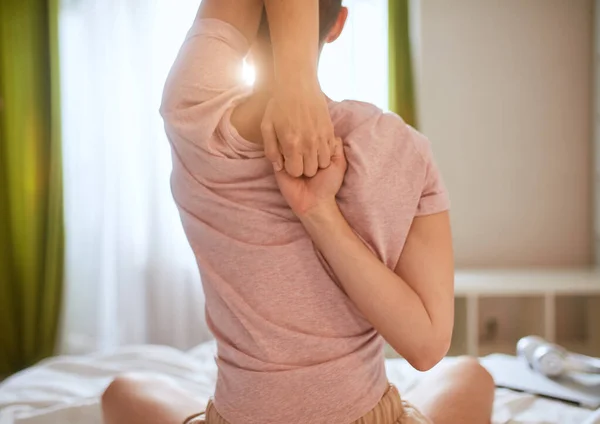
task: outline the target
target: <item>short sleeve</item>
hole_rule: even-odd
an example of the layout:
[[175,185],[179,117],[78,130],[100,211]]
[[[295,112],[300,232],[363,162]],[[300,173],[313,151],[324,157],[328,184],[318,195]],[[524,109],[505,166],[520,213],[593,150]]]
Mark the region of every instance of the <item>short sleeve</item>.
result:
[[165,115],[203,103],[216,97],[243,84],[242,75],[243,60],[249,49],[248,42],[241,32],[231,25],[218,19],[197,19],[191,28],[172,68],[165,86],[161,108],[161,114]]
[[440,172],[434,158],[431,143],[427,138],[412,128],[408,129],[415,142],[416,147],[420,154],[424,162],[425,172],[425,177],[419,202],[417,207],[416,216],[423,216],[430,215],[446,211],[450,209],[450,203],[449,196]]

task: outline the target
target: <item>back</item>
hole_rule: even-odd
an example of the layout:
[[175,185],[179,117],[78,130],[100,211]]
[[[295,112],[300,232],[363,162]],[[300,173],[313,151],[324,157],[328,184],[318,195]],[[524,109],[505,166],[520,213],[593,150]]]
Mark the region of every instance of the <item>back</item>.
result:
[[[223,62],[235,70],[248,49],[234,28],[220,21],[206,20],[195,24],[175,66],[166,90],[163,114],[173,153],[172,189],[188,239],[197,258],[205,291],[207,321],[218,342],[219,377],[214,405],[229,422],[300,422],[353,422],[375,406],[387,388],[382,351],[383,341],[338,286],[305,231],[279,192],[270,162],[264,158],[261,147],[241,138],[230,122],[232,108],[248,95],[248,89],[226,72],[213,75],[202,71],[208,60]],[[447,196],[433,162],[428,141],[393,114],[385,114],[372,105],[347,101],[329,105],[337,136],[343,139],[349,166],[338,200],[340,208],[353,229],[389,268],[395,268],[414,217],[448,209]],[[184,86],[195,77],[203,83]],[[190,92],[197,95],[193,102],[189,101]]]

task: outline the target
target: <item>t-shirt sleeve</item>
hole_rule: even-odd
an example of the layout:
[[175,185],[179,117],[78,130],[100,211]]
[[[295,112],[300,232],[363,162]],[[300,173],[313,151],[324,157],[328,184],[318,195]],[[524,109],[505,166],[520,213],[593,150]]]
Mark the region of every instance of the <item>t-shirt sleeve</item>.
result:
[[186,38],[184,43],[170,72],[165,85],[161,107],[161,113],[166,121],[175,120],[196,121],[206,115],[208,107],[201,108],[205,103],[217,100],[224,94],[238,87],[243,86],[242,75],[243,60],[249,49],[248,41],[235,27],[223,21],[216,19],[196,19]]
[[415,142],[415,145],[421,156],[424,162],[425,172],[425,177],[420,199],[417,207],[416,216],[423,216],[430,215],[446,211],[450,209],[450,202],[448,192],[446,188],[439,169],[434,158],[430,141],[424,136],[412,128],[409,128],[410,133]]

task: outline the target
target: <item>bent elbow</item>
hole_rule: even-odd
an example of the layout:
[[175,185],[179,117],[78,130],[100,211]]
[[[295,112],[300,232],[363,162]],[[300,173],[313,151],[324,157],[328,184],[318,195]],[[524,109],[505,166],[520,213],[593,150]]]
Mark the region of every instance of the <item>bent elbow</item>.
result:
[[187,109],[195,103],[190,97],[189,89],[186,91],[183,87],[178,84],[169,76],[163,90],[159,112],[163,119],[167,120]]
[[182,108],[181,106],[182,102],[180,98],[176,96],[172,93],[166,91],[163,95],[159,110],[160,115],[166,120],[173,115]]
[[432,340],[431,342],[426,344],[416,351],[411,358],[406,358],[409,363],[417,370],[422,372],[431,370],[436,365],[445,357],[449,350],[451,341],[451,337]]
[[407,359],[411,366],[418,371],[423,372],[431,370],[432,368],[440,362],[443,357],[431,356],[424,354],[417,356],[411,360]]

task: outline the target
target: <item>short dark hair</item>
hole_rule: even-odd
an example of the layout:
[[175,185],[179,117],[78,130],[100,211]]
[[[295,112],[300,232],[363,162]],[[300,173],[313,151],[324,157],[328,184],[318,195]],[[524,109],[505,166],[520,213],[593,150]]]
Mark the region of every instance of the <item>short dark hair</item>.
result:
[[328,36],[329,32],[337,20],[342,6],[342,0],[320,0],[320,5],[319,9],[320,15],[320,41],[322,41]]
[[[322,43],[326,37],[338,18],[342,5],[342,0],[319,0],[319,15],[320,19],[319,30],[319,39]],[[268,20],[265,10],[263,8],[263,14],[260,29],[261,34],[268,36],[269,33]]]

